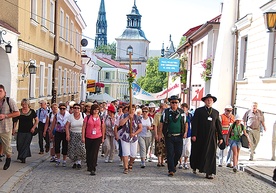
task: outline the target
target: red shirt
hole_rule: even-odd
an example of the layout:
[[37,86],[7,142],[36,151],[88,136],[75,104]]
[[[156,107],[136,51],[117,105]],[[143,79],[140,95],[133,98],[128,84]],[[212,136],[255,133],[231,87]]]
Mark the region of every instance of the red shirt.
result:
[[[85,132],[85,136],[86,138],[95,139],[101,137],[102,137],[102,133],[101,124],[102,126],[101,120],[99,116],[96,118],[92,116],[87,116],[86,116],[84,120],[85,124],[86,122],[87,124]],[[87,118],[88,119],[88,123],[87,120]],[[89,120],[88,118],[89,117]]]

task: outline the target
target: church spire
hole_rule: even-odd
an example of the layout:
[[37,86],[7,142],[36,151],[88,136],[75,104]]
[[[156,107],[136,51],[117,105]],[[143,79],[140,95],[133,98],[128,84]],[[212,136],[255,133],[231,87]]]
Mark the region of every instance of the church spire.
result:
[[134,0],[134,4],[132,8],[131,13],[127,15],[127,28],[132,28],[141,29],[141,18],[142,16],[140,14],[136,5],[136,0]]
[[98,18],[96,24],[96,29],[95,44],[95,48],[96,48],[101,45],[107,45],[107,25],[106,16],[105,5],[104,0],[101,0],[101,2],[98,14]]

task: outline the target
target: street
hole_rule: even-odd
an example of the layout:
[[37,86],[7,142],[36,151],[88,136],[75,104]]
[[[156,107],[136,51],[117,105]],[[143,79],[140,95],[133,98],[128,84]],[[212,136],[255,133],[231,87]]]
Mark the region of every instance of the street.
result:
[[167,167],[156,167],[156,160],[152,160],[155,162],[147,162],[144,169],[140,168],[139,158],[137,159],[133,167],[133,171],[128,174],[123,174],[123,168],[119,166],[119,162],[118,158],[112,163],[104,163],[104,158],[99,157],[96,176],[90,176],[85,166],[80,170],[72,169],[70,161],[69,160],[66,167],[58,166],[57,168],[54,163],[51,163],[47,160],[40,164],[18,182],[11,191],[14,192],[40,192],[38,193],[49,192],[208,192],[275,192],[275,187],[248,174],[248,173],[240,171],[237,173],[233,173],[232,169],[224,167],[220,168],[217,168],[217,175],[214,180],[210,180],[206,179],[204,174],[193,174],[191,169],[187,170],[181,169],[177,169],[176,174],[172,177],[167,176]]

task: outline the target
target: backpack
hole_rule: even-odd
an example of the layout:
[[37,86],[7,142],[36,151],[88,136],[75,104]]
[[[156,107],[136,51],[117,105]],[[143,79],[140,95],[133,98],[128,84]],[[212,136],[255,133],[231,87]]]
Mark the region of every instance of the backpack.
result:
[[9,97],[6,97],[6,100],[10,110],[10,114],[11,113],[13,112],[9,102]]
[[[165,109],[163,114],[162,117],[165,116],[163,119],[163,125],[162,132],[164,136],[167,136],[169,123],[169,118],[170,108],[166,108],[168,109]],[[181,114],[185,113],[183,109],[180,108],[176,109],[180,112],[181,120],[181,134],[184,134],[185,128],[186,116],[181,116]]]

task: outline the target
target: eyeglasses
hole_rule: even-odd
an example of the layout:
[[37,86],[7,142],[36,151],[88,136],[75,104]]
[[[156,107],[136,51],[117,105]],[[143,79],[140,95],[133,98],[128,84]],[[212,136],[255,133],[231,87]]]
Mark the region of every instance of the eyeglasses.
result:
[[226,110],[227,112],[231,112],[233,110]]
[[65,110],[67,108],[58,108],[61,110]]
[[178,102],[174,101],[172,101],[171,104],[178,104]]
[[142,111],[143,113],[147,113],[149,111]]
[[81,109],[78,107],[74,107],[74,109]]

